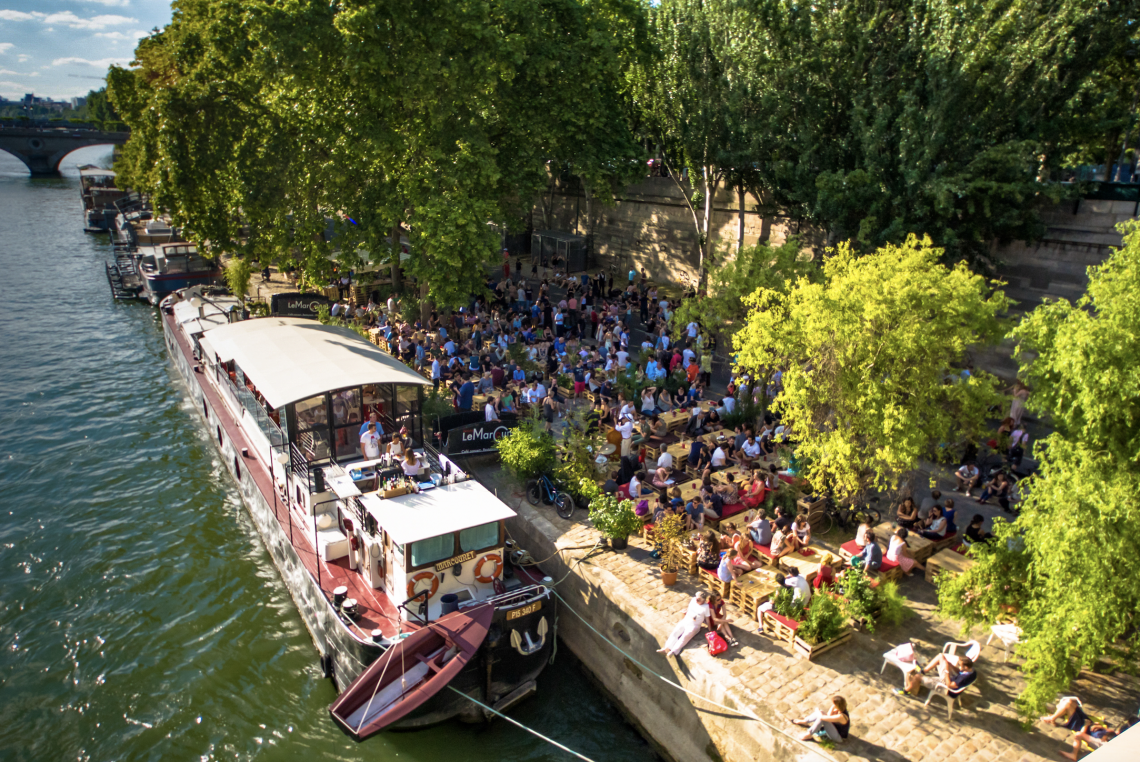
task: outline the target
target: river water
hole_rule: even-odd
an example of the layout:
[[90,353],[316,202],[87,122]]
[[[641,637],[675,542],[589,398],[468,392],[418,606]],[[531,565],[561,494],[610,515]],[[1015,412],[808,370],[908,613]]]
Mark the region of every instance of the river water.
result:
[[[63,179],[31,179],[17,159],[0,153],[0,538],[0,760],[410,760],[414,762],[571,759],[568,755],[503,721],[479,728],[450,723],[424,732],[385,734],[358,746],[337,731],[325,711],[336,691],[320,674],[314,646],[208,438],[201,431],[166,356],[155,311],[140,304],[113,304],[102,266],[111,251],[106,237],[84,234],[75,164],[108,160],[108,150],[93,147],[68,156]],[[655,758],[647,746],[588,682],[565,648],[539,680],[539,695],[511,712],[515,719],[598,761],[636,762]]]

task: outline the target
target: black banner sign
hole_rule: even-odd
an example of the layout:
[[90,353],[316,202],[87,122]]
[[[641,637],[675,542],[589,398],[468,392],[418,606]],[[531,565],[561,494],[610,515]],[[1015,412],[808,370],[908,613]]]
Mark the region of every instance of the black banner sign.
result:
[[271,314],[284,317],[316,318],[320,307],[331,307],[331,303],[323,294],[309,293],[279,293],[271,296]]
[[492,421],[471,424],[450,430],[447,435],[447,455],[476,453],[494,451],[496,442],[506,436],[515,421]]

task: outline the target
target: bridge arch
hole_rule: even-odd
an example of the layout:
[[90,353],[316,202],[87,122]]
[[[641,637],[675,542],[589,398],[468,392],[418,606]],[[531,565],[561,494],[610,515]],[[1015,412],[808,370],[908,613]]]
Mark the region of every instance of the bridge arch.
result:
[[32,176],[58,176],[60,163],[67,155],[80,148],[102,145],[123,145],[130,133],[58,128],[39,128],[17,127],[13,128],[0,128],[0,149],[17,157],[27,166]]

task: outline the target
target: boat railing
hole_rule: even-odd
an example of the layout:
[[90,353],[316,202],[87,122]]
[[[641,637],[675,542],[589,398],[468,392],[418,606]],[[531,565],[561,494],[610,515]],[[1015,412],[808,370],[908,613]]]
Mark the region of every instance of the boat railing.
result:
[[280,428],[271,418],[253,394],[247,389],[239,387],[225,374],[218,374],[219,384],[230,401],[239,412],[243,407],[270,443],[271,447],[281,447],[287,442],[287,438]]

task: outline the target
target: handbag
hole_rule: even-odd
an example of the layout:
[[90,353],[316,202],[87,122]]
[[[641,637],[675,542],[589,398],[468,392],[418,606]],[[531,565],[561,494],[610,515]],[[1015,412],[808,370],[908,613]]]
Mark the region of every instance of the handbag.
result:
[[709,632],[706,636],[708,644],[708,648],[710,655],[716,656],[728,651],[728,645],[722,636],[715,632]]

